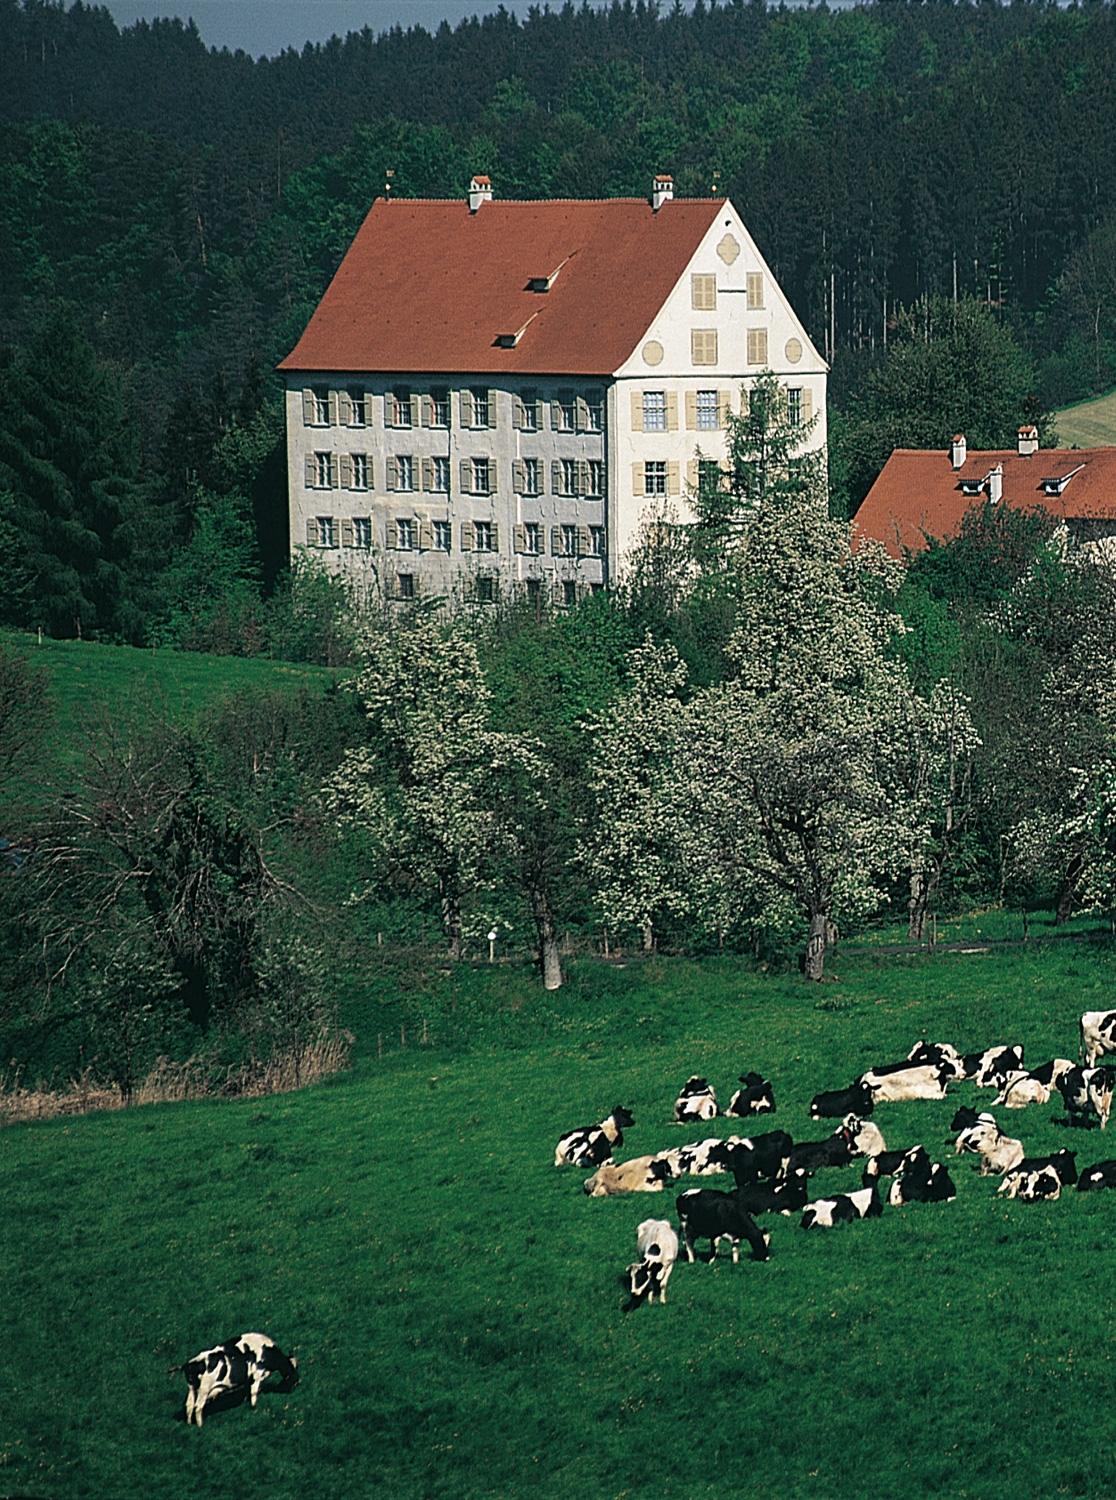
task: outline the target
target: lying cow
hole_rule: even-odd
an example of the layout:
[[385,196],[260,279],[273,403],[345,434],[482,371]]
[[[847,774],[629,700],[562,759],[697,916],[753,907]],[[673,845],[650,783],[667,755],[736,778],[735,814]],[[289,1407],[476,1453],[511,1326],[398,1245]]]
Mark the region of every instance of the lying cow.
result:
[[964,1056],[965,1078],[973,1080],[978,1087],[1002,1087],[1008,1076],[1023,1070],[1024,1048],[1023,1043],[1011,1046],[1003,1045],[994,1046],[978,1054],[969,1054]]
[[1033,1103],[1044,1104],[1049,1101],[1051,1094],[1050,1086],[1025,1071],[1009,1075],[993,1102],[993,1106],[1001,1106],[1012,1109],[1021,1108]]
[[1116,1160],[1106,1160],[1097,1163],[1083,1170],[1079,1176],[1076,1186],[1078,1192],[1094,1191],[1116,1187]]
[[735,1092],[723,1113],[729,1117],[743,1118],[761,1114],[775,1112],[776,1107],[772,1084],[755,1071],[738,1077],[745,1087]]
[[1032,1172],[1022,1172],[1017,1169],[1006,1176],[998,1191],[1022,1202],[1053,1201],[1059,1198],[1063,1183],[1055,1169],[1049,1166]]
[[711,1260],[716,1257],[718,1241],[728,1239],[732,1248],[733,1264],[738,1263],[740,1241],[745,1238],[751,1246],[754,1260],[763,1261],[769,1258],[770,1235],[762,1233],[747,1210],[741,1206],[736,1193],[723,1193],[707,1189],[691,1189],[679,1195],[676,1205],[688,1259],[692,1263],[695,1259],[693,1243],[695,1239],[709,1238],[711,1245]]
[[877,1156],[886,1151],[886,1141],[880,1129],[871,1121],[865,1121],[850,1113],[843,1119],[841,1128],[845,1133],[848,1141],[850,1157]]
[[850,1222],[854,1220],[880,1217],[883,1208],[875,1183],[868,1188],[826,1199],[821,1199],[806,1205],[801,1222],[802,1229],[814,1227],[832,1227],[839,1223]]
[[908,1064],[923,1065],[930,1065],[947,1071],[953,1079],[962,1079],[965,1075],[965,1067],[963,1057],[951,1044],[945,1043],[930,1044],[921,1039],[912,1049],[907,1058]]
[[714,1089],[703,1077],[693,1076],[684,1085],[674,1106],[673,1119],[675,1123],[689,1123],[697,1121],[707,1121],[717,1117],[718,1111]]
[[940,1163],[931,1163],[928,1152],[920,1145],[911,1149],[894,1169],[892,1185],[887,1200],[890,1206],[903,1206],[912,1203],[949,1202],[956,1198],[956,1189],[947,1169]]
[[1100,1129],[1105,1130],[1112,1106],[1114,1083],[1114,1071],[1108,1067],[1083,1068],[1074,1066],[1058,1080],[1057,1087],[1065,1105],[1069,1124],[1078,1123],[1093,1114],[1100,1120]]
[[1074,1186],[1078,1180],[1075,1158],[1077,1153],[1063,1148],[1056,1153],[1042,1157],[1025,1157],[1014,1167],[1004,1174],[1004,1179],[998,1191],[1012,1198],[1018,1197],[1025,1201],[1037,1201],[1042,1198],[1056,1198],[1059,1193],[1050,1191],[1046,1179],[1048,1174],[1053,1173],[1060,1186]]
[[583,1190],[589,1197],[606,1197],[638,1192],[660,1192],[672,1175],[669,1164],[653,1156],[645,1155],[617,1164],[605,1164],[584,1181]]
[[987,1113],[981,1113],[975,1124],[963,1130],[958,1136],[955,1144],[957,1153],[969,1151],[979,1154],[981,1158],[980,1173],[984,1175],[1007,1172],[1024,1159],[1024,1149],[1021,1141],[1008,1137],[1001,1132],[993,1117]]
[[728,1170],[728,1152],[737,1138],[731,1137],[723,1140],[717,1136],[678,1147],[668,1148],[656,1154],[655,1160],[665,1164],[668,1168],[670,1177],[675,1178],[685,1175],[710,1175],[722,1173]]
[[1091,1011],[1082,1014],[1080,1021],[1080,1037],[1079,1060],[1087,1067],[1094,1067],[1101,1056],[1116,1051],[1116,1011]]
[[859,1079],[871,1089],[875,1102],[897,1102],[921,1099],[939,1099],[945,1097],[947,1081],[953,1076],[946,1068],[928,1064],[920,1064],[870,1070]]
[[184,1372],[188,1385],[185,1409],[187,1424],[203,1425],[204,1408],[214,1397],[248,1387],[251,1405],[255,1408],[261,1384],[273,1373],[280,1376],[279,1391],[291,1391],[298,1382],[297,1361],[285,1355],[269,1336],[253,1331],[202,1352],[179,1368]]
[[771,1179],[785,1171],[793,1145],[791,1136],[786,1131],[772,1131],[752,1138],[731,1139],[723,1144],[722,1154],[727,1170],[733,1174],[737,1187],[763,1179]]
[[800,1143],[792,1147],[783,1173],[787,1177],[798,1168],[810,1173],[824,1168],[846,1166],[852,1159],[849,1132],[842,1128],[821,1141]]
[[773,1182],[756,1182],[739,1187],[735,1195],[739,1204],[753,1216],[766,1212],[779,1213],[787,1216],[804,1207],[808,1197],[808,1174],[801,1169],[796,1169],[785,1181]]
[[613,1148],[623,1144],[622,1129],[635,1123],[631,1112],[619,1104],[599,1125],[578,1128],[561,1136],[556,1146],[554,1162],[556,1166],[568,1163],[585,1168],[598,1166],[611,1161]]
[[873,1090],[861,1080],[847,1089],[822,1092],[814,1096],[809,1109],[811,1119],[840,1118],[850,1113],[861,1115],[871,1114],[874,1106]]
[[628,1267],[632,1301],[646,1300],[653,1304],[657,1291],[660,1303],[665,1303],[665,1291],[678,1254],[679,1242],[674,1228],[667,1220],[647,1219],[637,1226],[637,1253],[639,1260]]

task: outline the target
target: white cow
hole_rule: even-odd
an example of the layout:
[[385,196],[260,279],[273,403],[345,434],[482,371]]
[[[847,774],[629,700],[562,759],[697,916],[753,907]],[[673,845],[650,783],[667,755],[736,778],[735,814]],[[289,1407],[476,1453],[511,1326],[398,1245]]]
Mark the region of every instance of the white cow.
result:
[[604,1164],[584,1182],[583,1189],[587,1196],[604,1197],[637,1192],[660,1192],[672,1175],[669,1165],[648,1154],[617,1164]]
[[943,1069],[937,1065],[923,1064],[888,1072],[867,1071],[859,1080],[872,1088],[874,1102],[894,1102],[919,1099],[942,1099],[946,1092],[946,1080],[943,1076]]
[[1116,1011],[1092,1011],[1081,1014],[1080,1023],[1080,1040],[1079,1059],[1089,1068],[1095,1066],[1098,1058],[1108,1053],[1116,1052]]
[[637,1228],[637,1253],[640,1259],[628,1267],[632,1298],[645,1298],[653,1304],[657,1290],[660,1303],[665,1303],[665,1291],[679,1251],[679,1241],[676,1231],[668,1221],[649,1219],[640,1223]]

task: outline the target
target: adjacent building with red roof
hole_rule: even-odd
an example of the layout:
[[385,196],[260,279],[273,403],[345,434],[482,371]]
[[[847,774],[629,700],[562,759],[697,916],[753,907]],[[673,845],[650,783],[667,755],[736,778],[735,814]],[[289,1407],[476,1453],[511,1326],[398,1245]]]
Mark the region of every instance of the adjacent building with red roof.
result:
[[1096,543],[1116,535],[1116,448],[1082,449],[1040,449],[1035,427],[1021,427],[1015,450],[969,452],[963,435],[957,436],[948,451],[895,449],[857,512],[854,523],[856,533],[876,539],[896,558],[922,550],[930,537],[945,540],[958,535],[963,517],[970,506],[988,501],[1022,510],[1043,508],[1065,526],[1070,535],[1082,543]]
[[739,411],[750,381],[771,369],[803,417],[817,416],[809,445],[824,446],[827,369],[728,199],[674,200],[670,178],[658,176],[650,200],[499,202],[487,178],[477,176],[461,201],[376,200],[298,344],[279,367],[286,378],[291,547],[311,547],[357,582],[397,599],[456,589],[485,600],[509,585],[568,604],[615,577],[649,506],[677,504],[682,513],[701,458],[723,459],[728,413]]

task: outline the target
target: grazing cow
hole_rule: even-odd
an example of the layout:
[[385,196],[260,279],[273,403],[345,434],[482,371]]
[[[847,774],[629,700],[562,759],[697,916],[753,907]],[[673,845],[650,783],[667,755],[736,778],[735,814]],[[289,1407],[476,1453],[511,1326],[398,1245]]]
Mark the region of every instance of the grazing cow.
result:
[[884,1136],[874,1122],[861,1120],[854,1114],[849,1114],[842,1120],[842,1129],[847,1133],[851,1157],[868,1156],[877,1156],[886,1151],[886,1142]]
[[1079,1059],[1088,1068],[1094,1067],[1101,1056],[1116,1051],[1116,1011],[1091,1011],[1082,1014],[1080,1021],[1080,1036]]
[[1092,1115],[1096,1115],[1100,1122],[1100,1129],[1105,1130],[1112,1106],[1114,1083],[1114,1071],[1108,1067],[1085,1068],[1073,1067],[1058,1080],[1057,1087],[1064,1101],[1069,1124],[1073,1124]]
[[605,1197],[637,1192],[660,1192],[672,1175],[669,1164],[653,1156],[645,1155],[617,1164],[605,1164],[584,1181],[583,1190],[589,1197]]
[[752,1138],[731,1138],[723,1144],[721,1155],[726,1167],[733,1175],[738,1187],[763,1179],[775,1178],[784,1171],[793,1147],[792,1137],[786,1131],[772,1131]]
[[875,1102],[897,1102],[919,1099],[939,1099],[945,1096],[946,1085],[952,1076],[948,1069],[927,1064],[917,1065],[902,1065],[895,1068],[870,1070],[859,1080],[871,1088]]
[[703,1077],[693,1076],[684,1085],[674,1106],[673,1119],[675,1123],[687,1123],[712,1120],[718,1113],[714,1089]]
[[953,1079],[962,1079],[965,1075],[963,1058],[951,1044],[945,1043],[930,1044],[920,1039],[908,1055],[907,1064],[929,1065],[948,1070]]
[[1032,1172],[1022,1172],[1017,1169],[1006,1176],[998,1191],[1014,1199],[1025,1202],[1053,1201],[1059,1198],[1063,1182],[1052,1165]]
[[1097,1163],[1083,1170],[1079,1176],[1076,1187],[1078,1192],[1093,1191],[1116,1187],[1116,1160],[1106,1160]]
[[883,1208],[875,1182],[870,1187],[851,1193],[820,1200],[806,1204],[801,1223],[803,1229],[814,1227],[832,1227],[836,1224],[855,1220],[880,1217]]
[[814,1120],[825,1118],[840,1118],[848,1114],[867,1115],[872,1113],[874,1105],[874,1096],[871,1088],[861,1080],[847,1089],[823,1092],[814,1097],[810,1105],[810,1117]]
[[892,1206],[903,1206],[907,1204],[952,1201],[956,1196],[956,1190],[947,1170],[941,1163],[932,1163],[925,1149],[920,1144],[907,1152],[894,1171],[887,1202]]
[[564,1134],[557,1143],[554,1160],[556,1166],[568,1163],[585,1168],[598,1166],[611,1161],[613,1148],[623,1144],[622,1128],[629,1127],[635,1123],[631,1112],[618,1104],[599,1125],[582,1127]]
[[971,1151],[981,1156],[980,1174],[1005,1173],[1024,1159],[1024,1150],[1022,1142],[1003,1135],[991,1114],[982,1113],[975,1124],[962,1131],[956,1139],[956,1153]]
[[632,1300],[653,1302],[657,1291],[660,1303],[665,1303],[665,1292],[679,1249],[678,1237],[672,1225],[666,1220],[647,1219],[637,1226],[637,1253],[639,1260],[628,1267]]
[[1063,1148],[1056,1153],[1042,1157],[1026,1157],[1004,1175],[1004,1179],[998,1191],[1012,1198],[1019,1196],[1025,1201],[1036,1201],[1036,1198],[1058,1196],[1045,1190],[1040,1180],[1034,1188],[1028,1186],[1032,1179],[1041,1179],[1044,1174],[1052,1172],[1056,1175],[1060,1184],[1069,1187],[1077,1183],[1078,1177],[1075,1159],[1076,1153]]
[[739,1075],[739,1080],[746,1087],[735,1092],[723,1114],[732,1117],[741,1118],[761,1114],[775,1112],[776,1107],[772,1084],[755,1071],[744,1075]]
[[187,1424],[203,1425],[204,1408],[214,1397],[245,1387],[249,1388],[251,1405],[255,1408],[260,1387],[272,1373],[280,1375],[280,1391],[291,1391],[298,1382],[297,1361],[285,1355],[268,1335],[251,1332],[200,1353],[181,1367],[188,1384],[185,1412]]
[[821,1141],[800,1143],[792,1148],[783,1172],[784,1177],[801,1168],[809,1174],[826,1167],[837,1167],[847,1165],[852,1159],[850,1134],[843,1127]]
[[716,1257],[718,1241],[728,1238],[732,1248],[733,1264],[738,1263],[740,1241],[745,1238],[752,1247],[753,1259],[763,1261],[769,1258],[770,1235],[761,1232],[746,1209],[741,1206],[736,1192],[723,1193],[707,1189],[691,1189],[679,1195],[676,1205],[688,1259],[691,1263],[695,1260],[693,1239],[709,1238],[711,1243],[711,1260]]
[[964,1055],[965,1079],[971,1079],[980,1087],[1001,1087],[1009,1074],[1023,1071],[1024,1045],[1018,1044],[1013,1046],[1001,1045],[988,1048],[984,1052]]
[[765,1212],[780,1213],[787,1216],[804,1206],[808,1197],[808,1173],[799,1168],[789,1175],[786,1181],[778,1182],[755,1182],[739,1187],[736,1192],[736,1199],[744,1209],[753,1216]]

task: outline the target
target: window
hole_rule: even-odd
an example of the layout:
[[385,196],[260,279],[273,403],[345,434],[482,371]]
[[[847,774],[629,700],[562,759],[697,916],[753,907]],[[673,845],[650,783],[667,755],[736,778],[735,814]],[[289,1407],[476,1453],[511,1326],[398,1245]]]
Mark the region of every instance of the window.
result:
[[518,400],[516,407],[516,414],[517,424],[521,430],[531,432],[539,431],[539,407],[536,395],[532,392],[525,392]]
[[656,392],[644,391],[643,396],[643,431],[666,431],[666,404],[665,393],[661,391]]
[[589,556],[600,558],[604,556],[605,548],[604,544],[605,538],[604,528],[600,526],[589,526]]
[[494,550],[494,528],[493,523],[486,521],[478,521],[473,523],[474,541],[474,550],[482,552],[490,552]]
[[534,606],[537,611],[541,605],[541,601],[542,597],[540,580],[536,579],[528,579],[526,582],[526,596],[528,603]]
[[561,463],[561,493],[566,496],[575,496],[579,493],[578,474],[578,461],[563,459]]
[[413,599],[415,595],[415,578],[413,574],[398,574],[396,579],[398,597],[402,599]]
[[644,464],[644,494],[649,495],[665,495],[667,491],[667,467],[665,461],[649,461]]
[[484,428],[490,426],[491,409],[490,396],[488,389],[473,388],[471,392],[473,413],[471,425],[478,428]]
[[368,454],[351,454],[350,458],[351,466],[351,488],[358,490],[367,490],[369,486],[369,473]]
[[523,493],[528,496],[538,496],[541,492],[541,464],[539,459],[534,458],[523,459],[524,469],[524,488]]
[[435,389],[430,392],[430,425],[434,427],[448,428],[450,424],[450,403],[448,389]]
[[712,390],[699,390],[696,394],[696,426],[698,430],[719,430],[719,416],[717,392]]
[[448,493],[450,482],[450,461],[448,457],[434,457],[431,461],[431,472],[432,478],[431,487],[434,492],[441,493]]
[[574,395],[570,392],[560,392],[552,408],[552,418],[554,429],[558,431],[571,432],[576,430],[576,401]]
[[398,388],[385,395],[385,424],[394,428],[410,428],[412,424],[412,412],[410,391],[405,388]]
[[329,398],[329,389],[325,386],[316,386],[312,388],[313,406],[313,425],[328,426],[330,421]]
[[396,545],[399,550],[414,550],[416,545],[416,528],[414,520],[410,518],[401,518],[396,520]]
[[495,599],[495,579],[489,576],[482,576],[475,579],[476,600],[480,603],[493,603]]
[[692,363],[697,366],[711,366],[717,364],[718,351],[716,330],[691,330],[691,349]]
[[320,488],[331,488],[332,455],[327,452],[315,452],[313,456],[313,487]]
[[562,585],[562,597],[564,607],[569,608],[575,607],[577,603],[577,584],[573,581],[564,581]]
[[474,458],[472,462],[472,493],[476,495],[486,495],[491,493],[491,468],[489,458]]
[[353,529],[353,546],[359,549],[370,550],[372,546],[372,521],[370,517],[354,518],[352,523]]
[[800,424],[803,419],[803,395],[802,388],[787,388],[787,413],[789,422],[794,425]]
[[749,329],[747,333],[747,362],[751,365],[766,365],[768,360],[767,343],[767,329]]
[[366,392],[361,388],[349,388],[347,393],[349,404],[349,425],[361,427],[365,426],[367,421]]
[[574,557],[578,556],[577,533],[576,525],[565,524],[560,527],[561,555],[568,557]]
[[317,545],[324,548],[332,548],[337,545],[335,519],[331,516],[317,516],[313,524],[316,528],[317,536]]
[[586,430],[592,432],[602,432],[604,425],[604,404],[602,392],[596,391],[591,391],[586,398],[584,405],[585,416],[584,425]]
[[536,522],[529,522],[524,524],[524,549],[527,554],[538,555],[542,552],[542,529],[540,524]]
[[604,460],[589,459],[587,466],[587,486],[586,493],[588,498],[600,499],[604,497],[605,489],[604,477],[605,473]]
[[435,520],[432,525],[434,548],[449,554],[451,548],[451,523],[447,520]]
[[414,461],[412,456],[397,456],[393,459],[388,461],[389,477],[389,489],[400,491],[412,491],[414,487]]
[[764,300],[763,277],[761,273],[747,273],[747,304],[750,311],[764,308]]
[[706,274],[696,274],[691,277],[692,305],[693,310],[714,310],[716,306],[716,279],[714,275]]

